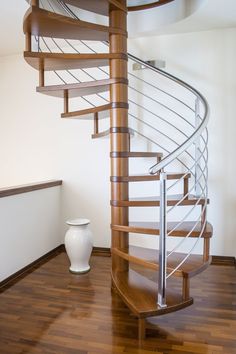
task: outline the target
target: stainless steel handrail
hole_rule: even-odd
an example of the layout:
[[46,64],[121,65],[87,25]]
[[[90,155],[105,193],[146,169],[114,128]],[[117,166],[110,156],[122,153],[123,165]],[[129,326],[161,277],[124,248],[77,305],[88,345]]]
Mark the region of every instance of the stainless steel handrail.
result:
[[169,164],[188,148],[202,133],[208,124],[210,111],[208,103],[204,96],[196,89],[190,85],[171,74],[167,73],[164,71],[155,67],[149,63],[147,63],[139,58],[131,54],[128,54],[128,57],[132,59],[136,62],[139,63],[152,70],[175,82],[181,86],[192,92],[200,101],[203,105],[205,109],[205,114],[200,125],[192,135],[179,147],[172,152],[158,163],[152,166],[149,170],[149,174],[155,174],[164,168]]

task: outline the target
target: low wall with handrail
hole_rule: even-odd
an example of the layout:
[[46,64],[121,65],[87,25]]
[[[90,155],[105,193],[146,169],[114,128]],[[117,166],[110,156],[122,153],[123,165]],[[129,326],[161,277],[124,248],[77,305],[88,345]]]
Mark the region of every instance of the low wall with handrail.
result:
[[60,199],[62,181],[58,180],[49,181],[7,188],[0,189],[0,240],[1,244],[0,249],[0,282],[41,257],[61,244],[60,221],[61,206]]

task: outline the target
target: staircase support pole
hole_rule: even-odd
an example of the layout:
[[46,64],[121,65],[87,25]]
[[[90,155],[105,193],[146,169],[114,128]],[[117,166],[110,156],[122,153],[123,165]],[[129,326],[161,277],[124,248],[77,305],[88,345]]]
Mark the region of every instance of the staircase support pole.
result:
[[39,7],[39,0],[31,0],[31,6],[35,6]]
[[[199,162],[200,154],[200,137],[196,140],[195,145],[195,195],[196,197],[200,197],[201,193],[200,182],[199,177],[201,176],[200,161]],[[195,102],[195,127],[196,129],[199,127],[200,123],[200,116],[199,118],[200,110],[200,103],[198,97]]]
[[30,32],[26,32],[25,37],[25,50],[30,52],[32,47],[32,43],[31,34]]
[[95,113],[94,114],[94,134],[98,134],[99,132],[99,119],[98,112],[97,112]]
[[[110,136],[110,146],[111,152],[124,152],[129,151],[129,140],[128,117],[128,87],[127,83],[117,83],[110,86],[110,97],[111,103],[124,103],[124,108],[115,108],[111,109],[110,122],[111,131]],[[127,79],[128,74],[127,61],[124,57],[124,59],[110,59],[110,78],[122,78]],[[127,12],[112,8],[109,14],[109,26],[127,31]],[[127,54],[127,36],[123,34],[110,34],[109,40],[110,46],[110,53],[118,53]],[[129,173],[128,158],[119,158],[111,158],[111,176],[128,176]],[[129,193],[128,182],[111,182],[111,199],[116,201],[128,199]],[[128,225],[128,207],[115,207],[111,206],[111,216],[112,224]],[[128,249],[129,240],[128,239],[129,234],[125,232],[112,231],[112,247],[116,247]],[[117,271],[128,270],[128,262],[120,257],[113,255],[112,258],[112,270]],[[121,4],[126,6],[126,0],[118,0]]]
[[167,191],[166,186],[167,176],[165,172],[161,170],[160,175],[160,228],[159,251],[159,266],[158,289],[158,305],[162,308],[166,307],[166,268],[167,256],[166,246],[167,224],[167,219],[166,215],[167,211]]

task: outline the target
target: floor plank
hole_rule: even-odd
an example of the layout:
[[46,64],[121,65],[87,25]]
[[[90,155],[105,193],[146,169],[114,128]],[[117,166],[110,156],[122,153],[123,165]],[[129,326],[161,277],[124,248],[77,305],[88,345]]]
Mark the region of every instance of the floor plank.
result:
[[[26,276],[0,294],[0,354],[32,353],[47,354],[109,354],[113,353],[144,354],[158,353],[167,354],[191,354],[195,353],[214,354],[231,354],[236,353],[236,301],[235,297],[236,289],[235,268],[223,266],[211,266],[202,274],[192,279],[191,284],[191,294],[195,299],[195,304],[181,311],[148,320],[147,339],[138,342],[138,322],[116,294],[110,290],[110,267],[111,259],[107,257],[96,256],[92,257],[90,273],[78,276],[68,273],[68,261],[65,253],[61,253]],[[179,279],[174,279],[172,286],[178,289],[180,285]]]

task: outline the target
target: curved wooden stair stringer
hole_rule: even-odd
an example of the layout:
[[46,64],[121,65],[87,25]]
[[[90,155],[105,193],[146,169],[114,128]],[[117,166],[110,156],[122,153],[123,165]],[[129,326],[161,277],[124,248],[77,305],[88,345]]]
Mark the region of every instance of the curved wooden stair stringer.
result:
[[[209,255],[209,242],[213,232],[211,224],[206,221],[205,207],[209,202],[207,197],[194,195],[190,185],[191,181],[196,177],[189,168],[185,173],[176,171],[167,173],[167,183],[174,181],[180,182],[181,194],[167,195],[167,207],[191,207],[198,206],[203,211],[198,221],[167,222],[167,236],[177,237],[203,241],[204,249],[203,255],[192,255],[187,258],[188,254],[177,252],[168,255],[167,266],[167,275],[182,279],[182,289],[173,291],[167,286],[166,307],[157,306],[158,282],[157,275],[160,268],[158,251],[129,245],[129,233],[133,233],[137,239],[140,233],[146,237],[151,235],[159,237],[161,228],[160,222],[131,222],[129,215],[129,208],[144,207],[160,207],[162,198],[155,193],[149,197],[130,197],[129,191],[131,182],[155,182],[160,183],[161,175],[161,170],[153,174],[139,174],[131,175],[130,170],[130,159],[155,159],[159,164],[167,157],[163,152],[131,151],[131,138],[136,131],[130,128],[128,120],[128,96],[127,37],[126,18],[128,9],[121,0],[63,0],[63,7],[69,5],[84,10],[109,17],[109,26],[102,25],[79,20],[76,16],[72,17],[63,15],[40,8],[38,0],[31,0],[32,5],[25,15],[23,28],[26,36],[26,50],[23,57],[30,66],[39,71],[39,85],[36,92],[64,99],[64,111],[60,117],[66,119],[90,119],[94,121],[94,131],[92,138],[110,137],[111,153],[111,198],[112,220],[111,224],[112,236],[112,281],[113,287],[133,313],[139,318],[139,334],[142,339],[145,334],[145,326],[144,319],[153,316],[157,316],[176,311],[191,305],[193,301],[189,294],[190,286],[189,279],[205,270],[210,263],[211,259]],[[39,51],[35,53],[32,49],[32,36],[49,37],[70,40],[109,41],[109,53],[59,53]],[[45,85],[45,71],[58,71],[81,70],[100,67],[110,66],[109,78],[91,81],[74,83],[64,83],[60,85]],[[70,111],[70,98],[85,97],[102,93],[110,91],[110,100],[106,99],[106,104],[78,109]],[[110,128],[102,131],[99,128],[99,120],[110,117]],[[150,5],[141,5],[141,7],[159,6],[174,0],[162,0]],[[137,63],[151,67],[138,59]],[[129,10],[139,10],[138,6]],[[132,60],[134,56],[128,55]],[[174,83],[178,79],[173,78]]]

